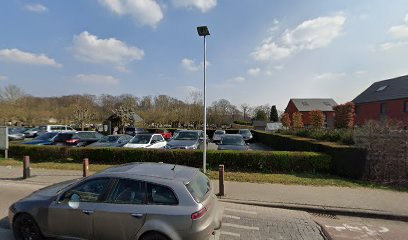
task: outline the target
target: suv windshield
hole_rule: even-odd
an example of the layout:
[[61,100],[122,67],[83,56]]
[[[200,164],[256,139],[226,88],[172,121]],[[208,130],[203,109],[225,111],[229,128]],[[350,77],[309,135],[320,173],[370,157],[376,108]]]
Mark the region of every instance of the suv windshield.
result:
[[177,136],[173,139],[178,140],[197,140],[198,138],[198,133],[196,132],[184,132],[182,131],[177,134]]
[[150,134],[144,134],[140,135],[137,135],[131,139],[130,143],[141,144],[148,144],[150,141],[152,135]]
[[120,137],[121,136],[104,136],[103,138],[98,141],[101,142],[108,142],[112,143],[117,141]]
[[221,145],[237,145],[241,146],[245,145],[245,141],[241,138],[243,137],[234,137],[228,136],[230,137],[223,137],[221,141]]
[[239,134],[246,135],[252,134],[251,133],[249,130],[245,129],[243,130],[239,130]]
[[54,137],[54,136],[58,134],[59,133],[53,132],[49,132],[51,133],[46,133],[36,137],[36,138],[33,139],[35,140],[49,140]]
[[211,190],[211,184],[208,178],[202,173],[198,171],[196,176],[187,184],[186,183],[186,187],[192,196],[195,200],[195,201],[199,203],[204,201],[205,199],[206,194]]

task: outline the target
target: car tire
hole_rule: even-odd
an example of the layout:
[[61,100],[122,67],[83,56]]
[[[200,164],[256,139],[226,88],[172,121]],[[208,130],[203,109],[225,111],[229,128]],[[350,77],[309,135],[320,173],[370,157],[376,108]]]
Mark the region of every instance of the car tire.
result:
[[44,238],[42,234],[40,229],[34,219],[30,215],[26,214],[22,214],[17,216],[13,223],[13,230],[14,236],[16,240],[23,240],[27,239],[36,240],[43,240]]
[[148,233],[142,236],[143,237],[139,239],[141,240],[169,240],[169,238],[162,234],[157,232],[152,232]]

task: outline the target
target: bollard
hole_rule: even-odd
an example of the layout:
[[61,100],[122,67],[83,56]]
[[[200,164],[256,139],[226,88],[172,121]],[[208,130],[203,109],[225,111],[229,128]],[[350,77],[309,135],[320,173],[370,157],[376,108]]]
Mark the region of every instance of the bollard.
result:
[[23,161],[23,179],[26,179],[30,177],[30,157],[28,156],[24,156]]
[[85,177],[89,176],[89,160],[88,158],[84,158],[83,161],[83,177]]
[[226,195],[225,194],[224,189],[224,165],[219,165],[219,194],[217,195],[222,196]]

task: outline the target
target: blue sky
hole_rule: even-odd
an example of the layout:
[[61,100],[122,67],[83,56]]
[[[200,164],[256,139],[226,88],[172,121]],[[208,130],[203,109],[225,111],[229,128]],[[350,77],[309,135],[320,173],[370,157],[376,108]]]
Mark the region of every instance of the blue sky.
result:
[[130,93],[138,96],[166,94],[185,101],[191,91],[202,91],[203,40],[197,36],[196,27],[207,24],[212,35],[207,38],[207,59],[209,63],[207,70],[207,90],[208,102],[224,98],[239,106],[243,102],[251,105],[272,104],[283,110],[290,98],[308,98],[331,97],[340,103],[350,101],[373,82],[407,74],[406,56],[408,52],[408,3],[404,0],[393,0],[391,5],[387,0],[341,0],[336,1],[318,0],[311,1],[293,0],[278,1],[264,0],[88,0],[77,1],[61,0],[35,1],[9,0],[0,2],[0,87],[13,83],[33,96],[54,96],[85,93],[94,94],[106,93],[115,95]]

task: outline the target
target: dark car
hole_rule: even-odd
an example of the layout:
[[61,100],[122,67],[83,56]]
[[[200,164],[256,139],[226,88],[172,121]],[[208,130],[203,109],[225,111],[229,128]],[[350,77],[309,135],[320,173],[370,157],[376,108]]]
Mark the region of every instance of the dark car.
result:
[[39,239],[48,238],[81,239],[147,240],[208,240],[216,228],[220,229],[223,213],[223,209],[214,193],[213,187],[208,177],[197,169],[185,166],[155,163],[132,163],[111,168],[95,174],[80,181],[69,181],[43,188],[16,202],[10,206],[8,218],[16,239]]
[[240,134],[226,134],[221,137],[221,140],[219,144],[218,145],[218,150],[247,150],[249,149],[243,138]]
[[38,145],[51,145],[53,144],[53,140],[58,134],[58,132],[48,132],[50,133],[45,133],[34,138],[33,140],[24,142],[21,144]]
[[96,142],[101,139],[104,135],[101,134],[93,131],[80,131],[76,132],[68,132],[60,133],[54,138],[54,142],[53,145],[62,146],[70,146],[81,147],[86,146],[95,142]]
[[130,127],[126,127],[125,132],[125,134],[134,136],[134,135],[143,133],[147,133],[147,131],[143,128]]
[[199,130],[185,130],[179,132],[169,141],[165,147],[167,149],[200,149],[201,146],[203,142],[203,131]]
[[249,142],[250,141],[251,141],[253,137],[251,131],[248,129],[239,129],[238,131],[238,135],[239,133],[243,138],[244,140]]
[[88,145],[87,147],[122,147],[130,141],[131,138],[132,140],[132,136],[123,134],[119,134],[121,135],[110,135],[102,137],[101,139],[96,142],[93,143]]

